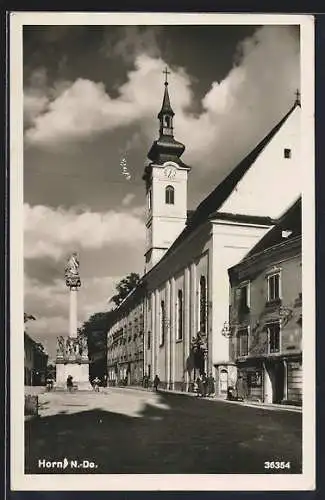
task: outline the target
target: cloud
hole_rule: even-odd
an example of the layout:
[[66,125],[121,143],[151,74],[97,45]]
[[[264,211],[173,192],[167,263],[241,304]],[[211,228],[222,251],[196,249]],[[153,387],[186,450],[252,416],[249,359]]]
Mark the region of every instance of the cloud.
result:
[[[295,90],[299,86],[299,33],[297,28],[282,26],[266,26],[256,30],[254,36],[242,41],[235,56],[233,68],[223,80],[212,82],[211,87],[202,100],[200,114],[193,115],[190,111],[194,98],[191,88],[191,79],[182,68],[173,67],[170,82],[170,93],[173,107],[176,113],[174,126],[176,138],[188,146],[183,158],[190,163],[203,165],[197,174],[203,176],[206,169],[225,171],[252,148],[288,110],[293,103]],[[114,99],[106,92],[104,84],[78,78],[48,103],[47,109],[34,118],[33,124],[26,132],[26,142],[39,147],[57,146],[73,140],[89,138],[96,134],[133,126],[147,139],[153,140],[153,130],[157,130],[157,114],[162,94],[161,71],[165,64],[161,58],[139,52],[147,45],[143,42],[135,53],[134,69],[128,73],[127,80],[118,90],[118,96]]]
[[162,27],[132,26],[123,26],[113,32],[109,31],[106,35],[104,41],[101,51],[106,57],[115,57],[122,58],[127,63],[133,63],[136,57],[139,55],[145,54],[151,57],[159,57],[161,53],[159,45],[159,40],[162,31]]
[[[86,211],[81,213],[73,208],[67,210],[60,207],[56,209],[40,205],[32,206],[25,204],[24,247],[25,258],[51,257],[53,259],[58,260],[74,249],[79,250],[86,249],[95,250],[111,244],[116,245],[120,244],[133,246],[143,242],[144,238],[144,224],[137,211],[110,211],[103,213]],[[121,227],[127,228],[127,231],[121,231]]]
[[[58,279],[49,284],[45,284],[33,278],[26,276],[24,286],[25,295],[24,310],[32,314],[36,317],[36,321],[27,323],[27,331],[34,339],[44,343],[51,357],[55,357],[56,337],[60,335],[67,335],[69,326],[69,293],[63,279]],[[107,311],[109,307],[107,303],[108,297],[113,295],[117,283],[122,277],[101,276],[100,277],[84,279],[82,285],[78,293],[78,325],[81,326],[84,321],[93,313]]]
[[[140,55],[135,62],[135,69],[129,72],[127,82],[120,87],[118,97],[114,99],[107,94],[103,83],[96,83],[90,80],[80,78],[64,89],[60,95],[50,101],[46,111],[34,117],[33,125],[26,130],[26,138],[27,144],[54,146],[61,142],[88,137],[99,132],[108,131],[138,123],[142,127],[143,121],[149,120],[152,125],[152,119],[157,113],[157,95],[161,94],[161,71],[165,63],[160,59],[154,59],[145,55]],[[190,83],[183,70],[177,69],[173,84],[173,91],[178,97],[178,103],[182,108],[190,104],[191,96],[189,87]],[[32,92],[27,88],[27,96]]]

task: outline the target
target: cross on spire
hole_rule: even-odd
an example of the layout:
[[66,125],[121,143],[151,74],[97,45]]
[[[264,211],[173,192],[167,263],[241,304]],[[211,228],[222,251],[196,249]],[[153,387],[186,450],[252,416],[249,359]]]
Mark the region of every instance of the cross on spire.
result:
[[295,93],[296,99],[296,104],[299,104],[300,106],[301,99],[301,95],[299,89],[297,89]]
[[165,80],[164,84],[167,85],[168,85],[168,76],[170,73],[167,68],[167,66],[162,73],[165,75]]

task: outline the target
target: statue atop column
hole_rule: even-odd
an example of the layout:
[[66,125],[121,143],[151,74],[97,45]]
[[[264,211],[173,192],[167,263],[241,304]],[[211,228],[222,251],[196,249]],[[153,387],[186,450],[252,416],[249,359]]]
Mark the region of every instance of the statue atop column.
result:
[[65,278],[66,284],[69,288],[76,287],[80,287],[81,283],[79,271],[79,261],[78,256],[76,252],[75,252],[71,254],[71,255],[68,259],[65,269]]

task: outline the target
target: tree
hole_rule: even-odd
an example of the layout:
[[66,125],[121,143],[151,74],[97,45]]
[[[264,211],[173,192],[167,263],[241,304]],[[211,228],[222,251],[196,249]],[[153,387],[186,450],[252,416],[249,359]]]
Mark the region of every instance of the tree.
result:
[[78,332],[80,336],[84,336],[87,338],[88,348],[88,354],[90,362],[90,375],[91,379],[97,376],[102,379],[106,375],[107,357],[107,333],[109,329],[113,313],[113,311],[106,312],[101,312],[91,315],[88,320],[84,322]]
[[32,315],[25,312],[24,313],[24,323],[26,323],[31,320],[36,320],[36,318]]
[[115,303],[116,306],[119,306],[122,302],[133,289],[139,284],[140,278],[139,274],[135,273],[130,273],[117,284],[116,287],[117,293],[112,297],[111,301]]

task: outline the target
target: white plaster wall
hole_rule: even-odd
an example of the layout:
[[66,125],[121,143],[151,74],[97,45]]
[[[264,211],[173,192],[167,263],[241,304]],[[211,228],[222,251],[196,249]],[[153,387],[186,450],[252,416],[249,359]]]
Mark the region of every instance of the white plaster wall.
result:
[[229,283],[228,268],[239,262],[247,253],[260,239],[269,229],[266,227],[251,226],[218,222],[213,222],[213,229],[212,277],[212,290],[211,324],[212,334],[211,338],[212,344],[212,360],[213,364],[220,364],[228,361],[229,355],[228,339],[222,335],[222,328],[229,318]]
[[[265,148],[232,193],[218,211],[229,213],[278,217],[299,197],[302,190],[302,183],[300,157],[301,123],[301,110],[298,105],[271,141]],[[291,159],[284,159],[284,148],[291,149]]]

